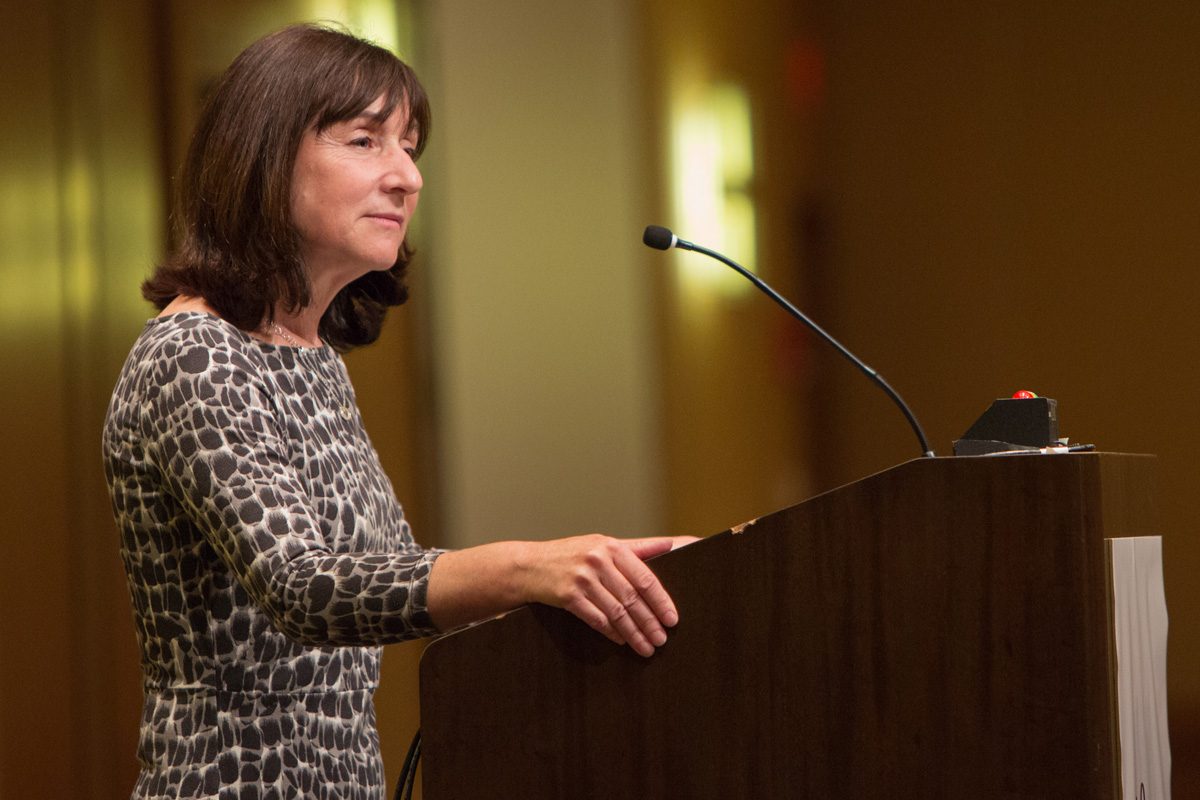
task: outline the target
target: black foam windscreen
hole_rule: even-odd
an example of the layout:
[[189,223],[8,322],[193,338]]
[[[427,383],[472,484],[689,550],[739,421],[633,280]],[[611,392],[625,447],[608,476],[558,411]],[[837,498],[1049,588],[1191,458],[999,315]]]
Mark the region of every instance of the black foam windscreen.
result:
[[668,250],[673,246],[675,238],[671,231],[663,227],[655,225],[651,225],[646,228],[643,237],[643,243],[652,248],[662,250]]

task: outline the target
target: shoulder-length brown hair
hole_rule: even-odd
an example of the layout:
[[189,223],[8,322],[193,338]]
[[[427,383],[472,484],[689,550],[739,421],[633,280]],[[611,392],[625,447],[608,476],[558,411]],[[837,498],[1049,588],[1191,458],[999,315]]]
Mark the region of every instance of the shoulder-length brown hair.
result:
[[[426,94],[413,71],[387,50],[336,30],[310,25],[296,25],[266,36],[244,50],[219,79],[205,105],[191,141],[180,179],[176,220],[180,238],[178,249],[142,284],[143,296],[161,310],[179,295],[201,296],[224,318],[243,330],[256,330],[272,319],[276,303],[293,310],[311,302],[310,284],[301,256],[301,241],[291,216],[291,188],[294,164],[302,136],[314,124],[318,132],[335,123],[355,117],[383,95],[385,114],[408,112],[410,129],[418,135],[417,155],[425,146],[431,120]],[[408,299],[404,273],[412,253],[406,239],[391,270],[367,273],[342,289],[322,317],[319,332],[325,341],[342,352],[376,340],[387,309]]]

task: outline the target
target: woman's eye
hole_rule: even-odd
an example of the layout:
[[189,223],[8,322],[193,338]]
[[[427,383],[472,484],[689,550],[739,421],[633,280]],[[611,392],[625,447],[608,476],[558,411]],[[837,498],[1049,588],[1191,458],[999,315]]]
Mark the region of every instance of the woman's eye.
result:
[[365,148],[372,146],[372,141],[370,137],[359,137],[351,140],[350,144],[355,147]]
[[414,163],[417,159],[417,152],[415,147],[405,147],[404,150],[410,158]]

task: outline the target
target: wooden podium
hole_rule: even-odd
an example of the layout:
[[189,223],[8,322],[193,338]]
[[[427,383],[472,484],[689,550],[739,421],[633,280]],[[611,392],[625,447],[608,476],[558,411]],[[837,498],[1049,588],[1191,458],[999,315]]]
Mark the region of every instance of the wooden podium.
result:
[[682,620],[650,660],[609,642],[563,611],[535,605],[438,640],[427,649],[420,668],[424,796],[429,800],[515,798],[1120,798],[1112,584],[1106,539],[1158,534],[1152,457],[1094,454],[917,459],[658,558],[652,565],[677,604]]

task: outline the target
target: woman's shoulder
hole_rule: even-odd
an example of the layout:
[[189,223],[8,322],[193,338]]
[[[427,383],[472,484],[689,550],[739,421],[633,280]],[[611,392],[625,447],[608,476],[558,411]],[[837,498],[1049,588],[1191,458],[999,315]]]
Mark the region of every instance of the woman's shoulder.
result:
[[229,363],[230,359],[255,365],[264,366],[262,353],[254,338],[214,314],[201,311],[183,311],[157,317],[148,321],[133,349],[132,354],[138,362],[175,362],[186,372],[194,374],[206,370],[215,356],[221,363]]

